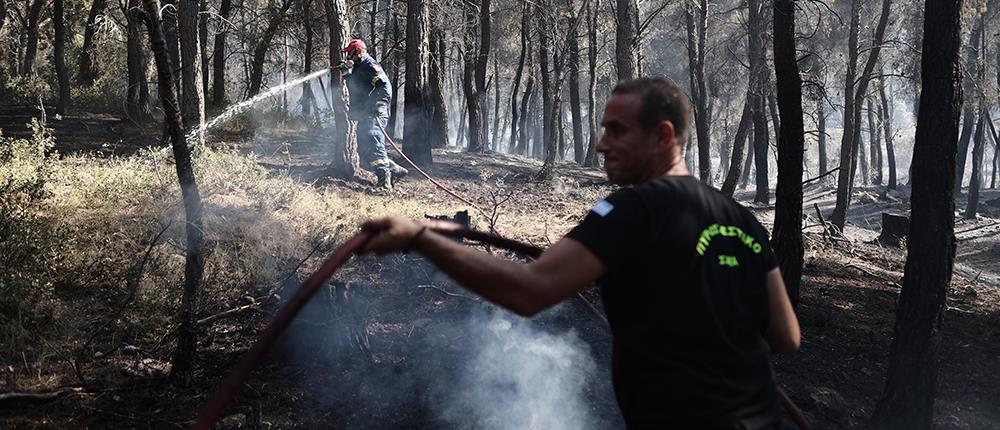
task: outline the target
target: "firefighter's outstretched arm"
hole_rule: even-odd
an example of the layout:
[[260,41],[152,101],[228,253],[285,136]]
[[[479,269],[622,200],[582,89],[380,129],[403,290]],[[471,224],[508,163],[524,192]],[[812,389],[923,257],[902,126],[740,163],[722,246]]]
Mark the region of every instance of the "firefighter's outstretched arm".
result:
[[413,221],[398,217],[393,217],[366,222],[362,228],[380,231],[365,248],[366,253],[384,254],[412,249],[424,255],[442,270],[466,288],[497,304],[524,316],[533,315],[567,298],[601,276],[606,269],[603,263],[579,242],[568,238],[563,238],[548,249],[535,261],[528,263],[514,262],[495,257],[458,243],[444,236],[440,235]]

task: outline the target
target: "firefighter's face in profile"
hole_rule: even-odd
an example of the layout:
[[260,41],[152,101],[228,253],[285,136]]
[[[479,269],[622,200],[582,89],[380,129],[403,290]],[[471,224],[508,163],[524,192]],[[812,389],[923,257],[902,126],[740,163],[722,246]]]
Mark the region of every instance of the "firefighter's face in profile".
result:
[[604,155],[604,166],[610,181],[619,184],[634,184],[644,182],[663,174],[661,167],[667,165],[669,158],[668,150],[673,144],[673,127],[668,120],[651,130],[644,129],[639,122],[638,115],[643,106],[640,96],[636,94],[625,93],[612,95],[606,104],[601,125],[604,130],[596,147],[597,151]]

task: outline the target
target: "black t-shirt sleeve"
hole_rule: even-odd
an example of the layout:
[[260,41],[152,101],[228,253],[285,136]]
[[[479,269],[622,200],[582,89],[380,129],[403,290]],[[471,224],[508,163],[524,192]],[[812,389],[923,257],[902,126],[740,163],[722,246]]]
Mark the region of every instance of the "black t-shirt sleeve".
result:
[[605,264],[609,273],[618,270],[631,256],[631,250],[641,246],[642,232],[647,231],[648,215],[637,192],[632,189],[621,189],[595,204],[582,222],[570,231],[566,236],[581,243]]

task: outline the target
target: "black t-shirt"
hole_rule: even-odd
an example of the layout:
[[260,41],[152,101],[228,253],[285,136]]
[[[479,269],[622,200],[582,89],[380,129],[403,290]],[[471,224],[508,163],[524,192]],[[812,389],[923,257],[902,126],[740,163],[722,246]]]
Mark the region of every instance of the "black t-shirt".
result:
[[617,191],[595,205],[582,222],[566,236],[583,244],[607,266],[607,274],[599,281],[613,336],[613,379],[618,402],[629,428],[675,428],[750,429],[771,425],[779,418],[779,404],[769,360],[770,351],[764,339],[769,319],[766,274],[778,265],[768,243],[768,233],[745,207],[692,177],[664,177]]

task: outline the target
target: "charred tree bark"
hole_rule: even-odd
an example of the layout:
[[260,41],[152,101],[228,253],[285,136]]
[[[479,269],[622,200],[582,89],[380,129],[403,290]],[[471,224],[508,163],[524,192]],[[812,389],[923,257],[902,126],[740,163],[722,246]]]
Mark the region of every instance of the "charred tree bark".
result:
[[377,58],[379,52],[378,47],[376,33],[376,27],[377,15],[380,5],[380,0],[373,0],[369,15],[369,37],[368,35],[369,42],[367,45],[370,55]]
[[568,55],[570,106],[570,110],[572,125],[572,132],[574,155],[574,161],[580,165],[584,165],[586,153],[584,149],[583,134],[583,128],[581,106],[579,70],[579,47],[577,26],[571,23],[570,27],[568,45]]
[[518,94],[525,66],[530,35],[530,3],[526,0],[522,1],[522,14],[520,34],[520,47],[518,65],[514,78],[510,101],[511,123],[509,147],[509,152],[514,153],[519,144],[517,139],[520,122],[519,122],[521,113],[518,109]]
[[[312,0],[302,0],[301,5],[301,14],[304,34],[303,59],[303,74],[307,75],[312,72],[313,52]],[[311,82],[304,82],[302,85],[302,94],[299,103],[301,107],[303,115],[307,118],[314,113],[316,114],[316,120],[318,123],[318,109],[315,99],[315,95],[312,90]]]
[[888,100],[886,96],[884,79],[880,79],[878,84],[883,129],[885,137],[886,149],[886,159],[888,167],[888,189],[897,189],[897,176],[895,154],[895,150],[893,141],[892,120],[892,111],[889,107]]
[[825,99],[821,98],[817,100],[818,134],[818,156],[819,176],[828,172],[828,163],[826,139],[827,138],[826,127]]
[[889,16],[891,0],[883,0],[881,14],[877,24],[867,60],[860,76],[855,75],[858,56],[858,32],[860,8],[860,0],[854,0],[852,7],[852,17],[849,52],[848,74],[845,78],[845,95],[844,134],[841,144],[841,169],[838,173],[838,187],[836,204],[830,221],[842,232],[845,225],[853,187],[855,164],[855,156],[858,152],[860,141],[860,109],[861,101],[866,94],[869,83],[880,53]]
[[709,112],[707,100],[708,96],[706,87],[704,67],[705,59],[705,45],[707,26],[707,0],[698,0],[697,4],[693,2],[686,2],[687,48],[689,63],[689,79],[691,89],[698,149],[698,168],[700,180],[704,183],[711,184],[711,161],[710,150],[711,146],[709,126]]
[[201,52],[198,34],[198,12],[200,7],[198,0],[179,0],[178,21],[178,29],[182,59],[180,66],[183,85],[182,100],[182,110],[185,124],[187,128],[197,130],[197,144],[204,144],[204,125],[205,119],[203,85],[201,73]]
[[[391,81],[393,85],[393,94],[399,94],[399,86],[401,81],[400,62],[402,56],[397,49],[393,49],[392,46],[398,45],[400,37],[398,22],[398,18],[392,8],[393,1],[389,0],[387,6],[391,19],[391,25],[387,25],[387,37],[391,32],[391,37],[392,43],[386,42],[387,51],[382,63],[383,67],[387,74],[391,75]],[[390,117],[387,132],[392,136],[396,135],[398,116],[399,97],[393,97],[390,103]]]
[[954,234],[954,192],[956,143],[958,135],[958,118],[962,103],[962,79],[959,52],[961,29],[961,1],[926,0],[925,5],[921,76],[921,93],[913,160],[913,187],[911,199],[911,227],[907,242],[908,253],[890,350],[885,391],[876,408],[871,423],[874,428],[920,430],[931,429],[935,397],[937,393],[938,345],[946,295],[951,280],[956,244]]
[[248,85],[248,96],[252,97],[260,92],[263,78],[263,69],[267,52],[271,45],[272,41],[293,0],[282,0],[282,2],[276,10],[271,10],[271,16],[266,27],[254,49],[251,65],[250,81]]
[[[956,166],[955,196],[962,195],[962,187],[969,145],[976,122],[976,114],[972,103],[965,103],[963,110],[963,117],[961,133],[958,143]],[[965,63],[970,65],[978,63],[980,55],[979,44],[971,41],[979,40],[983,32],[983,27],[984,19],[978,19],[970,36],[970,42],[966,49],[966,58]],[[974,94],[973,81],[969,80],[964,83],[964,92],[967,94]]]
[[178,18],[179,0],[165,0],[163,3],[163,11],[160,18],[163,26],[167,52],[172,66],[176,68],[172,72],[175,79],[173,80],[178,97],[182,97],[181,89],[182,81],[176,75],[180,73],[179,66],[181,63],[181,57],[179,45],[178,22]]
[[587,151],[584,164],[588,167],[598,167],[596,147],[599,137],[598,127],[599,123],[596,103],[597,61],[597,16],[600,9],[600,0],[592,0],[587,9],[588,33],[588,75],[589,79],[588,88],[588,142]]
[[766,20],[764,16],[762,2],[758,0],[748,0],[749,18],[749,43],[751,91],[751,114],[754,125],[754,153],[756,177],[756,190],[754,202],[767,204],[769,201],[768,168],[767,152],[769,143],[768,128],[766,110],[766,97],[769,73],[766,69],[766,48],[764,47],[765,27]]
[[560,86],[557,79],[552,76],[556,74],[554,62],[550,63],[549,53],[551,48],[552,35],[548,30],[553,23],[548,18],[547,10],[552,5],[547,1],[542,3],[541,9],[543,13],[539,14],[539,44],[538,48],[542,86],[543,108],[542,141],[544,148],[544,162],[539,177],[544,180],[551,180],[554,176],[554,166],[558,152],[558,115],[556,111],[560,107],[559,98]]
[[777,86],[777,99],[781,117],[778,148],[778,174],[776,188],[775,219],[772,242],[793,307],[798,305],[803,261],[802,222],[803,188],[802,190],[804,138],[801,79],[797,63],[795,40],[794,0],[775,0],[773,9],[774,25],[774,57]]
[[530,115],[529,116],[529,104],[533,98],[535,91],[534,84],[533,55],[529,55],[527,59],[527,78],[524,93],[522,97],[520,109],[520,123],[518,127],[518,142],[513,153],[520,155],[529,155],[528,151],[529,147],[528,143],[530,138],[528,127]]
[[56,108],[57,113],[62,115],[66,114],[70,101],[70,81],[65,59],[65,44],[66,34],[64,14],[64,0],[53,0],[54,50],[54,65],[56,70],[58,83],[58,100]]
[[34,73],[34,62],[37,55],[39,32],[39,22],[41,15],[41,11],[48,0],[36,0],[29,5],[26,21],[26,27],[24,30],[26,34],[25,51],[23,59],[21,63],[20,76],[27,76]]
[[[330,84],[331,97],[333,106],[331,136],[333,153],[331,167],[335,174],[345,177],[350,177],[355,175],[359,168],[359,159],[357,151],[356,126],[354,122],[349,120],[348,113],[349,100],[343,76],[339,73],[331,73]],[[330,64],[336,64],[343,59],[342,47],[346,46],[349,39],[350,31],[346,0],[323,0],[329,32],[329,52]]]
[[721,189],[722,193],[728,196],[732,197],[735,191],[736,187],[741,175],[741,169],[744,162],[746,143],[748,137],[751,121],[751,94],[748,92],[734,141],[727,174]]
[[232,8],[232,0],[221,0],[219,12],[220,18],[219,31],[215,34],[212,63],[213,64],[212,95],[212,105],[215,107],[220,107],[226,104],[225,66],[227,50],[227,43],[226,41],[229,30],[229,25],[228,20],[230,16]]
[[867,117],[869,126],[870,166],[871,175],[870,177],[873,185],[882,185],[882,166],[881,147],[879,126],[876,120],[876,113],[874,105],[871,98],[867,98]]
[[468,142],[467,151],[481,153],[485,148],[484,143],[482,105],[480,101],[479,86],[477,82],[477,38],[478,34],[477,15],[474,5],[465,4],[465,18],[467,25],[464,41],[463,64],[463,87],[466,100],[468,120],[467,136]]
[[[487,138],[490,136],[489,127],[489,123],[490,111],[489,113],[487,73],[488,63],[491,46],[491,21],[490,16],[491,0],[479,0],[479,41],[475,66],[475,79],[477,100],[480,106],[481,124],[482,129],[480,134],[482,141],[479,153],[491,145]],[[494,85],[499,84],[494,81]]]
[[[972,166],[966,210],[963,218],[974,219],[978,211],[979,199],[979,192],[982,185],[982,170],[984,154],[986,143],[985,138],[987,123],[986,118],[990,115],[986,93],[980,90],[978,99],[979,107],[979,119],[974,137],[973,157]],[[979,44],[976,59],[977,71],[976,76],[978,82],[986,82],[985,35],[982,31],[976,37],[970,40],[971,45]],[[979,21],[985,23],[985,14]]]
[[148,29],[157,66],[159,92],[165,115],[165,120],[174,155],[176,171],[181,188],[186,220],[186,248],[184,286],[181,304],[178,333],[178,342],[172,358],[171,376],[186,380],[190,378],[197,346],[197,329],[196,320],[197,298],[204,271],[204,256],[202,252],[203,233],[202,212],[202,203],[191,160],[191,152],[184,138],[184,130],[173,79],[172,67],[165,44],[163,29],[159,15],[160,7],[159,0],[144,0]]
[[616,31],[615,62],[619,81],[638,77],[637,64],[637,48],[636,44],[638,36],[638,6],[636,0],[616,0]]
[[151,119],[146,69],[147,62],[141,44],[139,25],[143,13],[141,9],[140,0],[128,0],[125,12],[126,22],[127,47],[126,58],[128,86],[126,92],[125,113],[133,121],[141,123]]
[[99,68],[93,58],[94,52],[94,41],[95,27],[97,16],[105,11],[107,5],[106,0],[94,0],[91,6],[84,31],[84,38],[80,53],[78,60],[78,74],[77,81],[81,86],[88,87],[93,84],[99,72]]
[[425,0],[407,0],[406,55],[406,78],[404,90],[404,151],[410,159],[423,165],[429,165],[433,162],[431,148],[431,116],[427,82],[429,53],[428,44],[428,15]]
[[[754,131],[754,116],[753,118],[754,108],[751,103],[751,118],[748,131],[748,153],[744,161],[739,188],[744,190],[749,184],[749,180],[754,164],[756,157],[756,146],[753,142],[757,135]],[[750,103],[754,102],[753,98],[750,96]]]
[[430,42],[432,54],[429,60],[428,78],[432,103],[431,148],[445,148],[448,143],[448,113],[444,90],[445,58],[446,54],[443,30],[434,31],[429,37],[434,39]]

